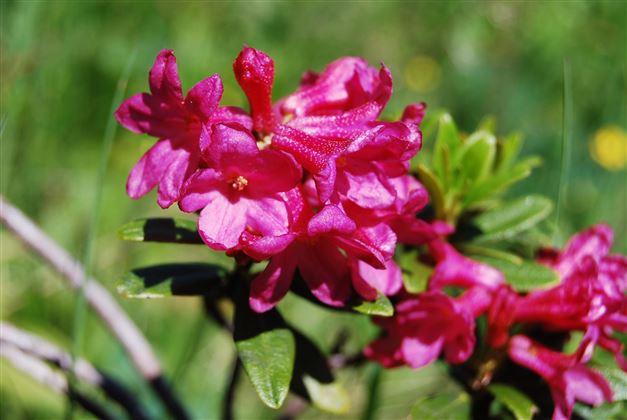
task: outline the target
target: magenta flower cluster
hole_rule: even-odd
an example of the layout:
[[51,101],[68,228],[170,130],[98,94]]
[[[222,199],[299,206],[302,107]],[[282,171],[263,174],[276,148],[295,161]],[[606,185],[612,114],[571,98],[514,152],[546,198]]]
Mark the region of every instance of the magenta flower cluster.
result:
[[243,254],[257,261],[269,259],[267,267],[251,284],[250,305],[257,312],[269,311],[287,292],[297,269],[314,296],[327,305],[342,306],[355,292],[370,301],[380,293],[395,295],[402,287],[401,271],[392,258],[398,241],[422,243],[449,228],[443,224],[429,225],[414,215],[428,203],[427,191],[416,179],[408,175],[409,161],[421,148],[420,124],[425,108],[424,104],[413,104],[407,107],[399,121],[383,121],[378,118],[392,94],[392,79],[389,69],[383,65],[377,71],[361,58],[345,57],[330,64],[319,74],[307,71],[295,92],[273,103],[274,61],[261,51],[245,46],[233,64],[234,74],[250,103],[250,114],[238,108],[219,105],[224,85],[217,74],[197,83],[184,97],[173,51],[165,50],[158,55],[149,75],[150,93],[140,93],[126,100],[116,112],[117,121],[130,130],[159,138],[133,169],[127,181],[127,193],[134,198],[141,197],[157,186],[159,206],[166,208],[176,202],[184,212],[200,212],[198,230],[208,247],[235,255]]
[[[233,63],[234,76],[249,100],[250,112],[220,104],[224,87],[218,74],[197,83],[184,97],[173,51],[160,52],[149,74],[150,93],[140,93],[126,100],[115,113],[119,123],[133,132],[148,134],[158,139],[134,167],[127,180],[127,193],[135,199],[158,187],[158,204],[165,209],[176,202],[183,212],[199,212],[198,230],[206,246],[241,259],[268,261],[266,268],[252,280],[249,304],[257,313],[272,309],[287,293],[297,271],[317,300],[331,306],[342,306],[355,295],[371,301],[381,294],[394,297],[395,316],[375,319],[385,332],[365,349],[365,355],[387,367],[406,365],[419,369],[441,357],[453,364],[467,362],[476,349],[476,319],[484,315],[488,322],[487,345],[540,376],[549,384],[555,404],[554,419],[570,418],[576,399],[594,405],[613,399],[610,386],[602,375],[587,365],[596,346],[613,353],[622,369],[627,371],[622,345],[613,333],[627,331],[627,258],[609,254],[613,232],[602,224],[574,236],[562,252],[544,250],[537,260],[559,273],[559,285],[525,294],[514,292],[499,270],[463,256],[445,239],[454,229],[440,220],[428,223],[415,216],[428,202],[427,190],[409,172],[409,161],[421,149],[422,136],[419,127],[425,111],[425,104],[410,104],[397,122],[379,119],[392,93],[392,77],[387,67],[373,68],[361,58],[345,57],[332,62],[320,73],[306,72],[295,92],[273,103],[274,61],[261,51],[245,47]],[[423,246],[434,267],[426,292],[416,294],[404,291],[401,270],[393,258],[398,243]],[[534,326],[557,332],[582,331],[583,339],[575,354],[565,354],[547,348],[524,333]],[[463,292],[457,297],[445,293],[451,286]]]
[[[518,294],[505,282],[502,273],[491,267],[462,256],[449,244],[438,238],[429,243],[430,253],[436,262],[434,271],[429,281],[429,291],[416,295],[405,295],[397,306],[395,317],[378,319],[386,334],[372,343],[364,352],[388,368],[405,364],[415,368],[434,362],[442,352],[446,361],[453,364],[467,361],[475,350],[475,319],[482,315],[487,316],[488,324],[487,344],[494,349],[506,352],[511,360],[535,372],[549,384],[555,406],[553,420],[570,418],[576,400],[596,406],[612,400],[612,391],[607,379],[597,371],[587,366],[596,346],[614,354],[618,365],[627,372],[624,348],[614,332],[627,332],[627,258],[620,255],[609,255],[613,234],[609,226],[597,225],[573,237],[562,252],[547,249],[539,257],[539,262],[557,271],[561,282],[552,288],[533,291],[525,295]],[[526,335],[524,331],[537,326],[552,332],[582,331],[583,337],[575,354],[565,354],[548,348]],[[443,292],[443,287],[452,286],[465,290],[460,296],[453,298]],[[517,334],[509,335],[516,325]]]

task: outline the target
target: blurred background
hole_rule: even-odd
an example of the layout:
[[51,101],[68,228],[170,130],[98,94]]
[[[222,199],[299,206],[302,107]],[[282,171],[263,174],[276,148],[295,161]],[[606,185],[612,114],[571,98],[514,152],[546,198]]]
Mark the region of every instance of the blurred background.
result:
[[[116,229],[132,218],[179,215],[175,208],[164,212],[156,205],[154,193],[136,202],[125,196],[126,174],[154,140],[118,128],[104,184],[97,186],[97,172],[113,94],[131,55],[135,55],[125,96],[147,90],[147,74],[159,49],[174,49],[184,89],[214,73],[220,73],[226,86],[222,104],[245,106],[245,99],[232,75],[231,64],[244,43],[262,50],[274,58],[276,69],[275,99],[293,91],[305,69],[319,70],[341,55],[362,55],[374,65],[383,60],[393,71],[395,93],[383,116],[396,117],[408,102],[426,101],[430,110],[449,109],[462,131],[473,131],[483,116],[494,115],[501,135],[517,130],[525,135],[523,154],[539,154],[545,163],[512,193],[538,192],[555,199],[558,193],[562,143],[563,61],[568,60],[572,69],[574,114],[571,165],[562,206],[562,225],[565,236],[598,221],[610,222],[616,231],[615,252],[626,253],[626,77],[627,7],[623,1],[591,2],[351,2],[341,5],[323,1],[305,3],[269,2],[36,2],[2,1],[1,8],[1,145],[1,192],[78,258],[82,256],[98,187],[103,193],[92,271],[107,288],[114,290],[115,279],[133,267],[173,261],[226,261],[205,247],[124,243],[116,236]],[[231,339],[215,325],[206,321],[197,299],[120,301],[153,344],[175,388],[195,418],[217,418],[234,349]],[[60,279],[2,229],[0,317],[70,349],[76,298]],[[287,318],[327,351],[343,328],[351,328],[349,350],[356,351],[377,333],[365,316],[330,313],[292,297],[280,306]],[[5,418],[58,418],[64,414],[65,401],[0,360],[0,414]],[[119,377],[150,404],[151,413],[159,417],[162,409],[135,372],[121,348],[91,313],[86,324],[84,356],[113,376]],[[384,373],[377,418],[403,418],[418,396],[443,386],[438,364],[421,371],[400,369]],[[242,379],[235,412],[239,418],[272,418],[276,413],[260,404],[247,380]],[[339,376],[351,391],[353,402],[350,419],[359,416],[366,398],[363,379],[371,374],[369,366]],[[325,416],[311,408],[306,417]]]

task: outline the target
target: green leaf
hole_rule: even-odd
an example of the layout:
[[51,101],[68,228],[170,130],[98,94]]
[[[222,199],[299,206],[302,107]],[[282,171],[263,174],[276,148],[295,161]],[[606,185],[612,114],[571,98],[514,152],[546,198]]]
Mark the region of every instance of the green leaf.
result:
[[290,326],[296,341],[296,349],[293,378],[290,387],[291,391],[300,396],[311,401],[318,409],[335,414],[344,414],[350,409],[349,395],[343,386],[335,380],[327,362],[327,358],[311,340],[294,328]]
[[415,249],[411,251],[403,254],[398,257],[398,262],[401,269],[405,288],[409,293],[420,293],[426,290],[428,285],[428,281],[433,271],[433,267],[427,265],[418,260],[418,253]]
[[490,257],[510,262],[514,264],[519,265],[523,263],[523,258],[517,255],[503,250],[485,247],[472,244],[464,244],[459,247],[462,252],[471,256],[472,257],[476,256],[483,257]]
[[613,401],[622,401],[627,400],[627,375],[619,368],[614,364],[610,366],[600,366],[596,365],[592,366],[595,370],[597,370],[606,378],[610,385],[613,391]]
[[533,290],[551,287],[559,283],[559,278],[558,273],[551,269],[535,262],[526,260],[519,264],[492,257],[480,256],[475,256],[474,259],[488,264],[501,271],[505,276],[508,283],[518,292],[527,292]]
[[617,403],[604,404],[598,407],[590,407],[581,403],[576,403],[575,405],[574,412],[583,419],[590,420],[625,420],[625,412],[627,412],[627,405],[622,401],[615,402]]
[[350,399],[347,391],[341,384],[334,382],[327,384],[319,382],[311,376],[305,375],[303,381],[313,405],[320,409],[333,414],[344,414],[348,412],[350,408]]
[[496,399],[502,403],[513,413],[516,420],[531,420],[534,414],[538,411],[537,407],[527,396],[511,386],[503,384],[490,384],[487,389],[493,394]]
[[519,133],[513,133],[504,139],[497,142],[497,148],[496,171],[499,172],[505,171],[510,168],[518,155],[522,146],[522,135]]
[[553,204],[548,198],[538,195],[529,195],[529,196],[518,198],[492,210],[483,213],[473,219],[473,223],[487,235],[483,236],[494,239],[503,239],[513,237],[524,231],[528,230],[549,216],[553,208]]
[[239,357],[257,393],[263,402],[270,407],[276,409],[280,408],[286,398],[292,373],[294,357],[294,340],[291,330],[280,328],[261,333],[251,338],[235,341]]
[[412,408],[411,413],[411,418],[417,420],[436,420],[449,419],[462,420],[470,418],[471,411],[470,398],[467,393],[458,391],[449,391],[430,396],[424,397],[418,400]]
[[186,296],[203,295],[213,289],[220,288],[223,280],[226,276],[226,272],[222,267],[210,264],[193,263],[170,264],[158,265],[135,269],[123,276],[117,283],[117,292],[126,298],[159,298],[173,296]]
[[464,143],[456,159],[454,166],[460,169],[460,175],[462,179],[461,185],[470,182],[471,184],[487,177],[490,173],[493,166],[496,153],[496,137],[492,134],[486,131],[479,131],[471,135]]
[[375,301],[368,301],[355,297],[348,302],[348,306],[353,310],[357,312],[369,315],[374,315],[386,317],[394,316],[394,308],[390,300],[385,295],[378,291],[377,297]]
[[445,206],[444,191],[441,183],[432,171],[422,164],[418,164],[416,169],[418,177],[427,190],[437,219],[443,219],[445,214]]
[[509,186],[525,178],[531,174],[532,168],[540,164],[540,158],[532,157],[519,162],[510,169],[506,171],[497,173],[473,185],[466,193],[463,200],[463,206],[467,207],[474,203],[485,199],[502,192]]
[[461,141],[455,124],[450,114],[444,112],[439,120],[438,133],[434,144],[433,161],[433,168],[435,173],[446,183],[450,169],[449,165],[447,163],[447,159],[457,154],[457,151],[461,145]]
[[288,393],[294,367],[295,353],[295,342],[294,335],[276,309],[260,314],[251,310],[248,303],[248,290],[243,290],[237,296],[235,304],[234,336],[235,344],[241,362],[255,390],[262,401],[268,406],[275,409],[281,407]]
[[161,218],[151,218],[149,219],[140,219],[127,223],[118,230],[118,234],[121,239],[130,241],[147,242],[163,242],[189,244],[204,244],[197,231],[196,222],[192,220],[183,219]]

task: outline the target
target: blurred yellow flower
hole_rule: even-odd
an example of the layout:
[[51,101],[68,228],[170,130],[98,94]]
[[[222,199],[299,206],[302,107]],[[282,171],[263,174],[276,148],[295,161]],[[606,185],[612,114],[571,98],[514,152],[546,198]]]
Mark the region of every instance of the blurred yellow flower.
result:
[[404,72],[404,77],[406,85],[412,90],[418,92],[427,92],[432,90],[439,85],[441,76],[441,68],[438,62],[431,57],[423,55],[419,55],[412,58],[405,67]]
[[600,165],[606,169],[612,171],[622,170],[627,164],[627,134],[622,128],[615,126],[608,126],[600,129],[595,133],[589,144],[589,147],[592,158]]

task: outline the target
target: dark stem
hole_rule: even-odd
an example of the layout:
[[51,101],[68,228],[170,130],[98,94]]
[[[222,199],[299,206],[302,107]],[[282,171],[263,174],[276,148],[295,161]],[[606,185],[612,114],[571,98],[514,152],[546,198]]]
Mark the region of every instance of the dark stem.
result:
[[189,417],[180,402],[173,394],[171,386],[163,376],[160,376],[150,381],[150,385],[157,395],[160,397],[166,408],[173,418],[177,420],[187,420]]
[[73,401],[74,401],[84,409],[95,416],[99,419],[106,420],[114,420],[115,418],[107,409],[98,403],[77,391],[70,389],[68,392],[68,397]]
[[240,374],[242,365],[238,357],[236,355],[233,365],[228,385],[223,400],[222,418],[225,420],[232,420],[234,417],[233,407],[234,409],[235,392]]

